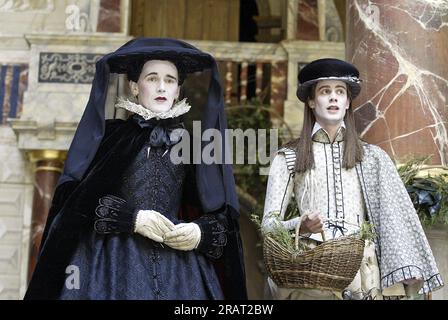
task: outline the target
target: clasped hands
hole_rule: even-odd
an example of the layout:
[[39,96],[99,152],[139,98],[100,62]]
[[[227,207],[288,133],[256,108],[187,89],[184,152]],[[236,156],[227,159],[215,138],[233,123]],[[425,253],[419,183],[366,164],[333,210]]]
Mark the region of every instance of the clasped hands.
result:
[[174,249],[185,251],[196,249],[201,239],[201,231],[199,227],[196,223],[180,223],[176,225],[164,216],[158,212],[153,210],[140,210],[137,214],[134,231],[135,232],[160,243],[164,243]]

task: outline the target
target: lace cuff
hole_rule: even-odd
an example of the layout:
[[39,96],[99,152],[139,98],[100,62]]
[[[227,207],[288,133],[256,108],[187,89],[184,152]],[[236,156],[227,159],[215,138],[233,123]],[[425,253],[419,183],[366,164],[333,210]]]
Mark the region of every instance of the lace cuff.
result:
[[201,239],[198,245],[197,250],[203,253],[208,257],[214,259],[219,259],[222,255],[224,251],[224,248],[227,243],[227,230],[226,217],[222,214],[205,214],[198,219],[194,221],[197,225],[198,224],[201,230]]
[[129,207],[124,199],[111,195],[107,195],[99,199],[99,204],[96,208],[95,211],[96,218],[94,224],[94,230],[100,234],[108,234],[125,232],[128,233],[133,233],[135,227],[136,211]]

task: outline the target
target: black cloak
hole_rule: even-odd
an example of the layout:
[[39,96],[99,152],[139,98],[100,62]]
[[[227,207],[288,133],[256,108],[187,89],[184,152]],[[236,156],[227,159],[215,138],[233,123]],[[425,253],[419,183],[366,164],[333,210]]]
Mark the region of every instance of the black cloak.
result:
[[[114,52],[106,55],[96,63],[96,69],[89,100],[69,150],[63,173],[56,189],[43,236],[38,261],[24,299],[58,299],[66,278],[66,268],[78,245],[81,238],[93,232],[95,210],[99,197],[114,191],[114,177],[125,170],[131,158],[137,153],[148,138],[148,134],[136,134],[136,126],[122,124],[130,121],[105,120],[106,96],[111,73],[128,73],[137,59],[152,59],[169,60],[176,64],[180,73],[186,74],[211,68],[211,74],[207,102],[203,112],[201,126],[203,131],[211,128],[219,130],[224,138],[227,123],[224,111],[223,92],[216,63],[212,56],[184,42],[173,39],[161,39],[139,38],[130,41]],[[226,299],[247,299],[242,246],[238,225],[239,208],[232,168],[224,162],[226,152],[225,139],[222,139],[222,164],[206,164],[202,163],[194,165],[195,183],[199,205],[184,203],[181,210],[182,219],[189,221],[203,214],[224,213],[227,218],[228,229],[227,242],[222,257],[214,263]],[[202,148],[207,144],[202,141]]]

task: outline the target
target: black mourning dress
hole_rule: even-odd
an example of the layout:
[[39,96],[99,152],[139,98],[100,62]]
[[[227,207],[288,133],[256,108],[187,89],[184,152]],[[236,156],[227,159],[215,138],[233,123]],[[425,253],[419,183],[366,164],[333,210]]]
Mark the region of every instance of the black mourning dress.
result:
[[188,193],[191,201],[191,190],[195,189],[194,182],[193,165],[185,164],[173,164],[167,151],[170,145],[178,141],[162,141],[164,137],[168,137],[171,129],[179,127],[179,119],[154,120],[144,121],[141,117],[135,115],[126,121],[116,120],[108,123],[105,137],[97,156],[84,181],[92,181],[91,185],[86,182],[78,193],[77,199],[69,206],[73,212],[95,211],[101,198],[111,196],[126,203],[127,212],[118,214],[113,210],[91,218],[86,218],[86,225],[79,234],[65,236],[74,240],[73,251],[66,266],[79,268],[79,283],[75,283],[68,273],[57,298],[64,299],[224,299],[217,275],[211,261],[220,258],[227,241],[226,231],[227,227],[223,214],[205,214],[193,221],[200,226],[202,235],[198,249],[187,251],[176,250],[133,232],[135,216],[138,210],[156,210],[176,224],[182,222],[178,217],[178,212]]
[[[207,70],[210,77],[206,103],[201,110],[201,130],[216,129],[224,137],[227,124],[224,108],[224,98],[218,67],[212,56],[183,41],[163,38],[137,38],[129,41],[115,51],[104,56],[96,62],[90,97],[69,149],[63,172],[56,188],[44,231],[38,260],[24,299],[215,299],[247,299],[242,242],[239,232],[239,204],[231,165],[224,162],[208,164],[204,162],[188,165],[174,165],[168,161],[168,155],[163,156],[165,150],[175,144],[167,133],[178,125],[177,118],[157,121],[133,117],[126,120],[104,120],[108,94],[114,83],[111,75],[132,74],[139,62],[153,59],[171,61],[186,75]],[[157,210],[175,223],[181,221],[196,222],[201,230],[201,241],[197,249],[185,253],[156,243],[133,232],[136,211],[150,209]],[[222,140],[223,159],[228,150]]]

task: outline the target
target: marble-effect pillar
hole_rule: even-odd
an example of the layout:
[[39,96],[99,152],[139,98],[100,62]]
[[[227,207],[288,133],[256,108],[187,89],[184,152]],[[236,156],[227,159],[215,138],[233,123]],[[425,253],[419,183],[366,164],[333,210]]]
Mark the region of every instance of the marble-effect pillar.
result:
[[272,62],[271,67],[271,89],[270,104],[272,109],[276,112],[277,116],[272,116],[271,119],[273,123],[274,127],[280,127],[281,125],[279,118],[283,117],[284,113],[284,102],[286,98],[287,86],[286,79],[287,81],[287,66],[286,62],[280,61]]
[[34,190],[32,211],[30,243],[28,270],[28,281],[30,280],[36,264],[39,250],[46,222],[56,185],[62,171],[66,152],[51,150],[40,150],[28,152],[30,160],[34,165]]
[[299,8],[298,9],[297,25],[296,38],[302,40],[312,40],[319,41],[319,30],[318,7],[317,0],[299,0],[298,3]]
[[419,156],[433,154],[432,163],[446,166],[448,161],[447,143],[448,81],[448,21],[448,2],[444,1],[416,0],[386,1],[350,0],[347,4],[347,39],[346,46],[347,60],[353,62],[360,70],[360,76],[363,80],[361,94],[354,102],[359,131],[363,139],[381,147],[397,160],[401,160],[408,155]]
[[4,65],[0,64],[0,125],[7,124],[8,118],[17,118],[22,111],[23,97],[24,93],[27,88],[28,76],[28,65],[18,64],[8,64]]
[[100,5],[99,15],[97,28],[97,32],[121,32],[121,19],[120,0],[101,0]]

